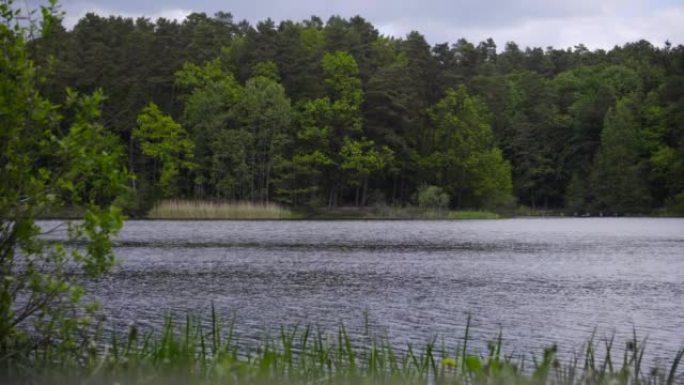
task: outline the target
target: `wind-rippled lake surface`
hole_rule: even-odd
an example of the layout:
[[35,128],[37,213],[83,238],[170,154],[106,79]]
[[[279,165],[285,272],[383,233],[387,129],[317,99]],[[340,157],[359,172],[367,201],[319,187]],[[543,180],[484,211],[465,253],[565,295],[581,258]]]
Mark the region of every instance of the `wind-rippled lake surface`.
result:
[[671,359],[677,349],[684,347],[684,219],[612,218],[544,218],[471,221],[128,221],[117,241],[117,255],[122,262],[113,274],[91,286],[115,325],[123,327],[133,321],[145,328],[159,326],[170,311],[182,319],[188,311],[208,318],[212,304],[225,320],[235,314],[238,338],[249,343],[268,331],[276,335],[278,326],[311,325],[333,334],[342,322],[355,335],[363,334],[367,320],[374,335],[387,336],[397,345],[422,344],[437,336],[437,344],[455,347],[462,341],[467,314],[472,314],[474,347],[481,351],[502,329],[506,351],[515,354],[539,353],[542,348],[556,342],[564,352],[579,351],[595,330],[597,340],[615,335],[616,345],[623,345],[635,328],[639,337],[647,337],[647,355]]

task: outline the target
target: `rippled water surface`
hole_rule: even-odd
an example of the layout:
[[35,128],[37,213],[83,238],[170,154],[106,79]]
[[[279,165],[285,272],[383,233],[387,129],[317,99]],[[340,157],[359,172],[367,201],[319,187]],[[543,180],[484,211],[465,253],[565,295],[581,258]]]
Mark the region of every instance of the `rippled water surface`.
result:
[[651,355],[669,357],[684,344],[684,219],[560,218],[473,221],[128,221],[118,240],[117,256],[122,260],[115,273],[92,286],[116,324],[123,325],[133,321],[145,326],[156,326],[170,310],[183,316],[187,310],[207,315],[212,303],[224,318],[236,313],[238,336],[249,341],[277,325],[311,324],[333,332],[342,321],[353,332],[362,333],[366,311],[374,334],[388,335],[395,343],[424,343],[434,336],[454,347],[462,337],[467,313],[473,315],[474,337],[482,347],[502,329],[508,352],[531,353],[555,341],[565,350],[579,350],[595,329],[597,338],[614,336],[622,342],[636,329],[639,335],[648,339]]

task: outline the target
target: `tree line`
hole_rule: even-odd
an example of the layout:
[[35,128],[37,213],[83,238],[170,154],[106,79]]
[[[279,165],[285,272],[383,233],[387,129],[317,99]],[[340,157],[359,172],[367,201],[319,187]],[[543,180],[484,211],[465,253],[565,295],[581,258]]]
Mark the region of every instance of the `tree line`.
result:
[[85,15],[70,31],[57,22],[49,26],[51,33],[30,42],[30,52],[40,72],[51,74],[40,87],[51,100],[67,100],[66,86],[85,94],[101,89],[105,96],[100,122],[124,144],[126,165],[133,175],[125,205],[130,214],[142,214],[161,198],[181,198],[278,202],[286,205],[320,207],[418,204],[418,191],[437,185],[447,195],[449,208],[497,208],[517,205],[582,213],[684,213],[684,47],[668,44],[658,48],[643,40],[606,50],[588,50],[583,44],[567,49],[522,48],[510,41],[500,50],[492,39],[475,44],[464,39],[432,45],[416,30],[403,38],[386,37],[361,17],[274,22],[269,19],[253,24],[235,20],[230,13],[220,12],[212,16],[195,12],[182,21]]

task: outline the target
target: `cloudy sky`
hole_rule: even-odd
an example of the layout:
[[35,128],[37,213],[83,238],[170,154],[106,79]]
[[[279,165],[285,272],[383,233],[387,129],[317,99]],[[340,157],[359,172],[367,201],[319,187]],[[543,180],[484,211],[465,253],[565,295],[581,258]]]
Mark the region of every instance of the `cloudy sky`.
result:
[[[382,34],[400,37],[413,30],[423,33],[430,43],[453,42],[462,37],[474,42],[492,37],[500,48],[508,41],[514,41],[523,46],[568,48],[583,42],[589,49],[610,48],[615,45],[644,38],[659,46],[669,39],[674,44],[684,44],[684,0],[382,0],[124,0],[61,0],[62,9],[68,13],[64,24],[71,26],[88,11],[104,15],[145,16],[154,19],[161,17],[179,19],[192,12],[205,12],[211,15],[220,10],[231,12],[237,20],[246,19],[253,23],[269,17],[276,21],[288,19],[301,20],[315,14],[325,20],[332,15],[350,17],[359,14],[372,23]],[[38,2],[43,0],[17,0],[27,2]]]

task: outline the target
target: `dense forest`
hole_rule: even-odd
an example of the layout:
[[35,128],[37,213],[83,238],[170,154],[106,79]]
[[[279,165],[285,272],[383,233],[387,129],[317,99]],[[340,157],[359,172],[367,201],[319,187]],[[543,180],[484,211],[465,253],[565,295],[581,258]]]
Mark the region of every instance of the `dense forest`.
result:
[[418,205],[417,191],[439,186],[451,208],[509,208],[517,206],[595,214],[684,213],[684,45],[656,47],[644,40],[611,49],[590,51],[581,44],[570,49],[522,48],[512,41],[499,48],[492,39],[477,43],[462,40],[431,46],[418,31],[401,38],[383,37],[374,26],[361,17],[274,22],[269,19],[253,25],[245,21],[236,22],[231,14],[220,12],[211,17],[201,13],[190,14],[183,22],[86,15],[70,30],[53,23],[48,37],[33,40],[30,49],[39,71],[46,75],[42,92],[57,102],[66,100],[65,86],[87,93],[100,89],[105,93],[101,122],[121,139],[129,171],[133,173],[126,205],[130,214],[141,215],[162,198],[275,202],[290,206],[321,207],[387,205]]

